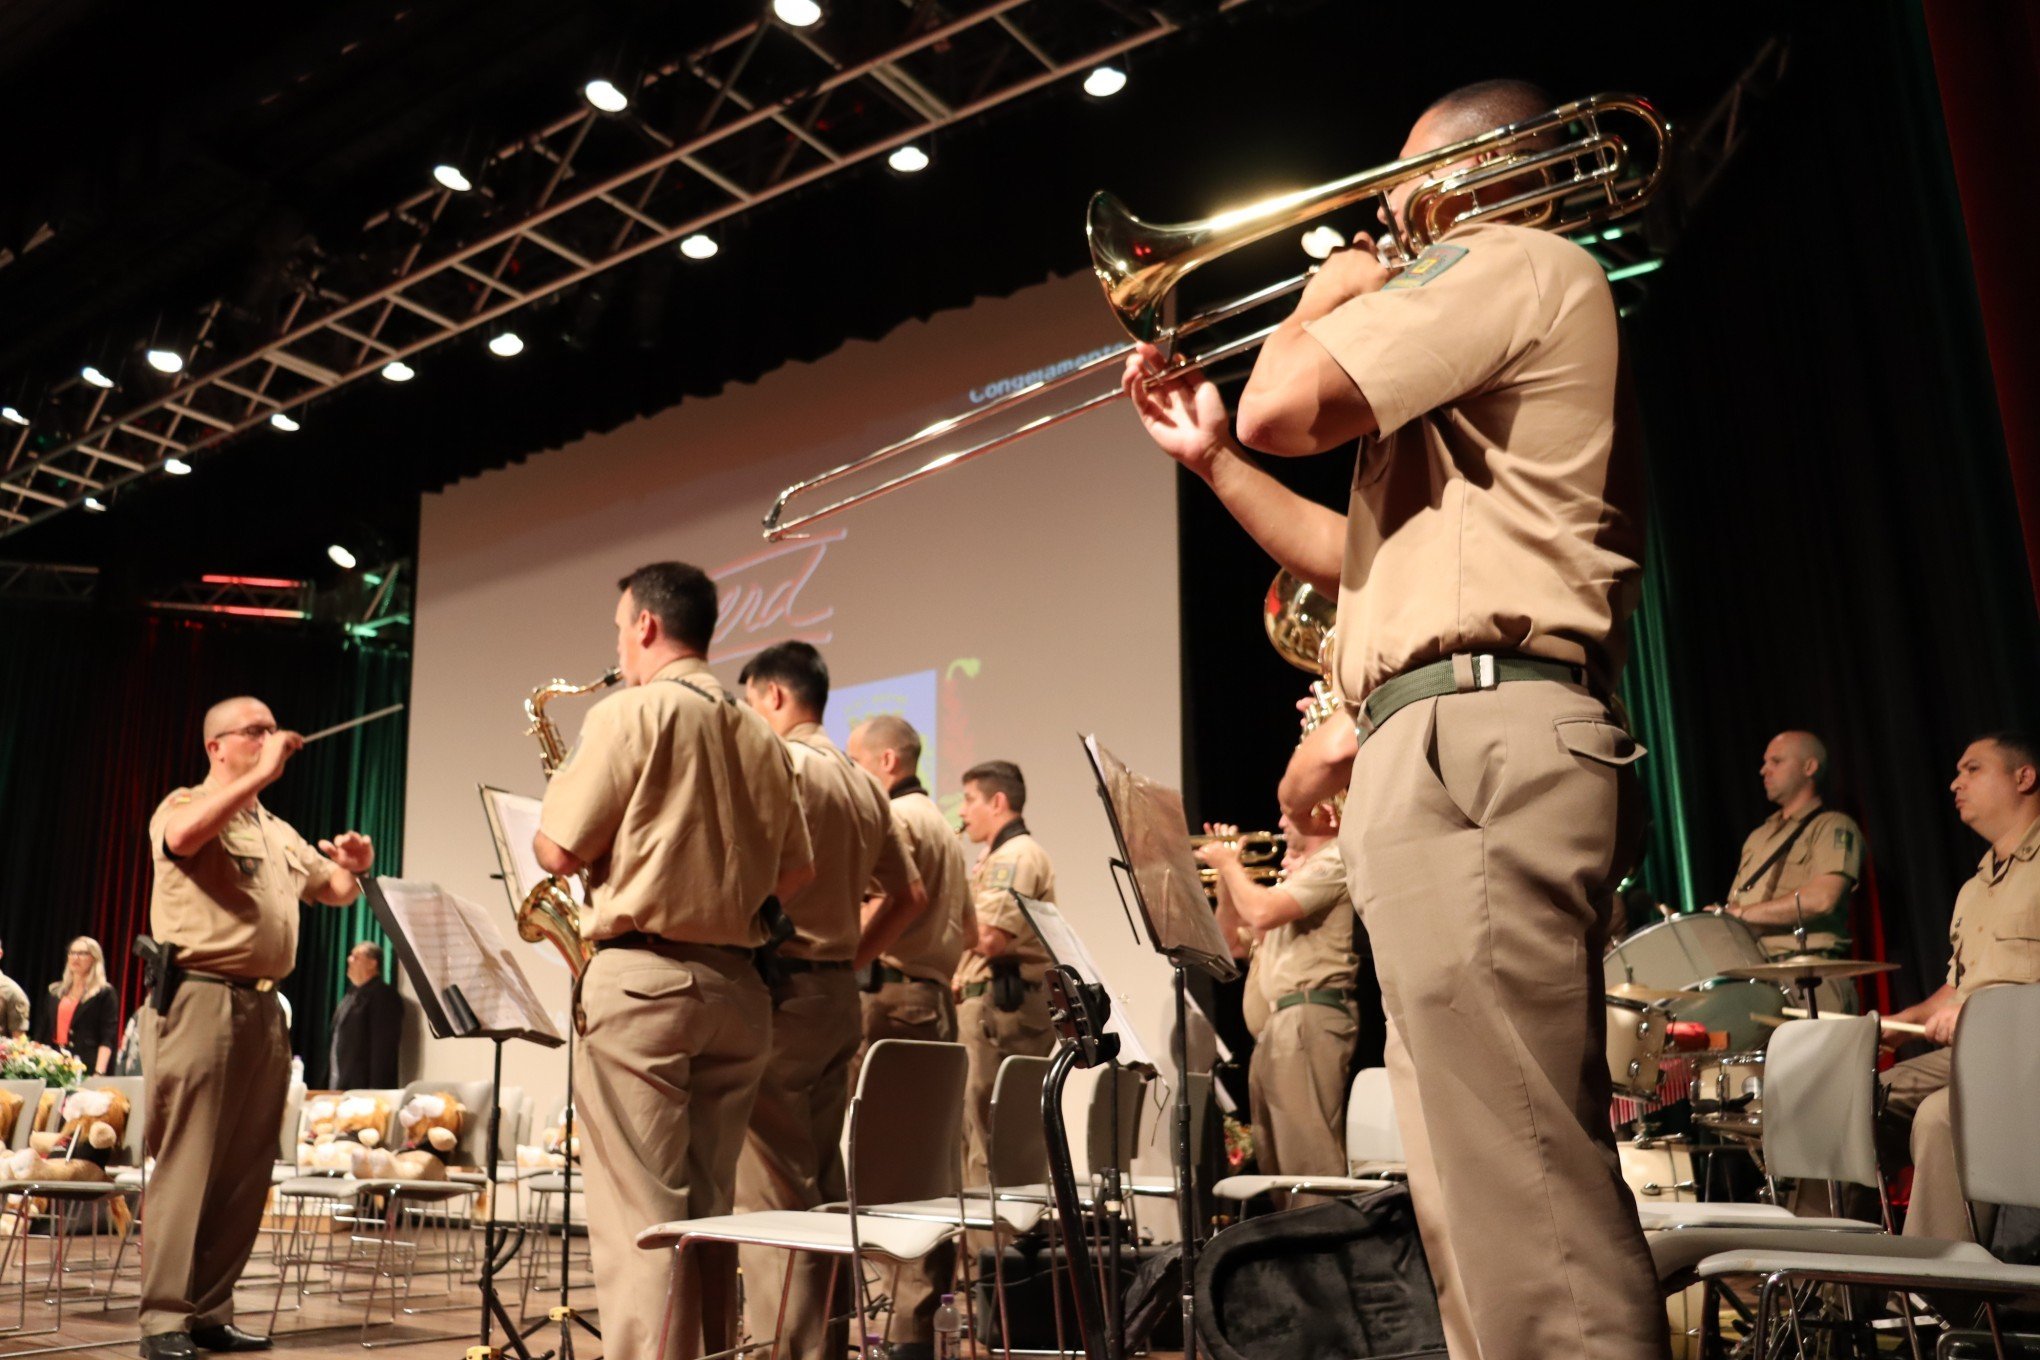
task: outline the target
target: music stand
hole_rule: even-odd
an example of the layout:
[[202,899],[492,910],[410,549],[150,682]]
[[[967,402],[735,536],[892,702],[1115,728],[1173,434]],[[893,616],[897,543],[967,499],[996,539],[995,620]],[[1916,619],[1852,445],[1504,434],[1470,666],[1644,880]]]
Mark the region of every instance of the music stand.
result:
[[1194,1282],[1197,1230],[1193,1181],[1188,1036],[1188,970],[1194,967],[1220,983],[1238,977],[1239,969],[1202,891],[1180,793],[1134,773],[1100,744],[1094,735],[1082,739],[1119,853],[1111,864],[1123,898],[1130,887],[1149,945],[1172,965],[1175,1024],[1173,1054],[1177,1071],[1173,1158],[1182,1245],[1181,1306],[1186,1360],[1195,1360]]
[[516,1039],[556,1048],[565,1041],[544,1009],[490,915],[484,909],[426,882],[367,876],[361,880],[364,893],[419,998],[429,1029],[435,1038],[486,1037],[492,1044],[492,1079],[484,1173],[489,1192],[490,1216],[484,1226],[479,1349],[492,1357],[505,1353],[491,1344],[492,1323],[501,1322],[508,1348],[522,1360],[533,1360],[515,1321],[495,1290],[494,1279],[523,1246],[523,1224],[500,1225],[497,1167],[500,1134],[502,1053],[505,1042]]

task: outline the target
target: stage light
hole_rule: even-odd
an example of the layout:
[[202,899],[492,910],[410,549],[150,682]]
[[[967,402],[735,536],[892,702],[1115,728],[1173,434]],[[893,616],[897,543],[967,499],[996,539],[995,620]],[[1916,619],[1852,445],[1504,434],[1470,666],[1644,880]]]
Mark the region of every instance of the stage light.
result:
[[679,245],[680,254],[692,260],[701,261],[714,257],[719,252],[719,244],[711,237],[702,233],[695,233],[682,239]]
[[809,27],[819,22],[823,14],[821,5],[815,0],[774,0],[774,13],[783,22],[794,27]]
[[81,369],[80,376],[89,384],[104,389],[110,389],[114,387],[114,380],[92,365],[86,365]]
[[1324,260],[1336,250],[1348,244],[1347,238],[1337,228],[1322,224],[1304,233],[1300,242],[1303,251],[1313,259]]
[[1122,69],[1108,65],[1101,65],[1088,72],[1082,87],[1087,95],[1101,99],[1115,95],[1125,88],[1128,77]]
[[917,173],[928,167],[930,159],[927,153],[916,145],[908,144],[895,149],[887,158],[887,164],[894,171],[903,174]]
[[464,193],[470,191],[474,185],[456,166],[442,163],[434,167],[432,173],[434,180],[449,191]]
[[383,367],[381,374],[387,380],[398,383],[410,381],[415,375],[415,370],[401,360],[393,360]]
[[353,553],[344,546],[339,544],[331,544],[327,550],[327,555],[331,561],[343,569],[350,570],[355,567],[357,561]]
[[160,348],[151,348],[146,353],[145,357],[150,366],[161,373],[173,374],[182,370],[184,363],[182,356],[174,351]]
[[627,96],[609,80],[598,78],[587,83],[583,92],[589,103],[598,110],[608,113],[619,113],[628,107],[629,101]]
[[492,337],[487,343],[488,350],[499,357],[513,357],[521,353],[525,347],[525,342],[513,331],[504,331]]
[[96,513],[104,513],[108,507],[100,498],[94,495],[87,495],[82,502],[82,506],[87,512]]
[[165,473],[175,476],[185,476],[192,472],[191,465],[180,458],[173,456],[164,460],[162,468]]
[[269,422],[276,430],[288,433],[298,431],[301,427],[300,422],[284,412],[278,411],[271,415]]
[[0,406],[0,418],[16,425],[25,427],[30,423],[27,417],[12,405]]

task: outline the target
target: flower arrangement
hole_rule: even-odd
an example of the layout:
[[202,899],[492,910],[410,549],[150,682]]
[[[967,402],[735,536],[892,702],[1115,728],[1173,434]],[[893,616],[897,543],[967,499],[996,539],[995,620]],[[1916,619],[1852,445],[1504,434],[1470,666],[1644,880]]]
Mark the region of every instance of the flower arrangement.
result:
[[17,1080],[40,1080],[50,1087],[67,1088],[77,1086],[87,1074],[82,1060],[73,1054],[22,1037],[0,1040],[0,1079]]
[[1236,1172],[1253,1159],[1255,1155],[1253,1128],[1229,1114],[1223,1116],[1223,1128],[1228,1165]]

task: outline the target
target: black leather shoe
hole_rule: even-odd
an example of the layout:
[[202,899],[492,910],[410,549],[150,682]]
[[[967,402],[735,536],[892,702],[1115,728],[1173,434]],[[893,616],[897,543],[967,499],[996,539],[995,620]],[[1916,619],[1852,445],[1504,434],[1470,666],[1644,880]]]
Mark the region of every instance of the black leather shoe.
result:
[[183,1332],[171,1332],[142,1337],[140,1342],[139,1353],[146,1360],[191,1360],[197,1353],[190,1335]]
[[215,1352],[234,1352],[266,1350],[272,1346],[271,1337],[246,1332],[231,1324],[222,1324],[215,1326],[193,1328],[190,1341],[199,1349]]

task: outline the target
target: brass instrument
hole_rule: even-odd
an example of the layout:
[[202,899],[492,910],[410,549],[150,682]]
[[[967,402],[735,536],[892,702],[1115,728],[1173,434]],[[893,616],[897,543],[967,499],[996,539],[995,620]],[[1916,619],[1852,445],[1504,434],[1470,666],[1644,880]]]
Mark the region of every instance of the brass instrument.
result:
[[[551,942],[560,952],[577,979],[594,953],[581,927],[580,908],[567,881],[559,875],[549,875],[531,888],[515,913],[519,937],[531,943]],[[568,757],[568,749],[545,709],[553,699],[581,695],[613,685],[622,677],[619,670],[612,668],[593,681],[578,686],[557,678],[533,689],[523,706],[530,725],[526,734],[535,737],[540,745],[542,769],[548,781]],[[586,871],[576,874],[585,901],[591,890]]]
[[[1668,162],[1671,130],[1665,119],[1639,95],[1602,94],[1412,157],[1194,222],[1164,225],[1144,223],[1108,193],[1093,196],[1086,223],[1094,267],[1113,313],[1130,336],[1169,346],[1194,333],[1301,290],[1311,276],[1306,272],[1197,311],[1172,325],[1164,322],[1166,304],[1185,275],[1254,241],[1329,213],[1414,184],[1382,253],[1391,268],[1405,264],[1451,225],[1498,219],[1561,232],[1627,215],[1641,208],[1656,190]],[[1066,370],[781,491],[764,517],[764,538],[779,542],[803,527],[1073,418],[1120,396],[1116,373],[1135,345],[1103,351]],[[909,471],[848,491],[813,511],[788,516],[790,502],[865,473],[997,414],[1101,370],[1113,370],[1113,387],[963,448],[939,453]],[[1276,329],[1271,324],[1186,361],[1201,366],[1255,348]]]
[[[1237,845],[1241,864],[1250,881],[1267,887],[1283,881],[1284,873],[1281,864],[1287,839],[1280,833],[1253,831],[1234,835],[1200,834],[1189,837],[1193,848],[1216,843]],[[1198,866],[1200,879],[1208,900],[1215,906],[1218,875],[1217,870],[1200,862]]]
[[1263,623],[1267,637],[1279,655],[1295,667],[1317,677],[1309,688],[1310,703],[1302,717],[1302,730],[1307,735],[1344,706],[1330,662],[1337,629],[1336,602],[1286,570],[1279,571],[1271,583],[1264,601]]

